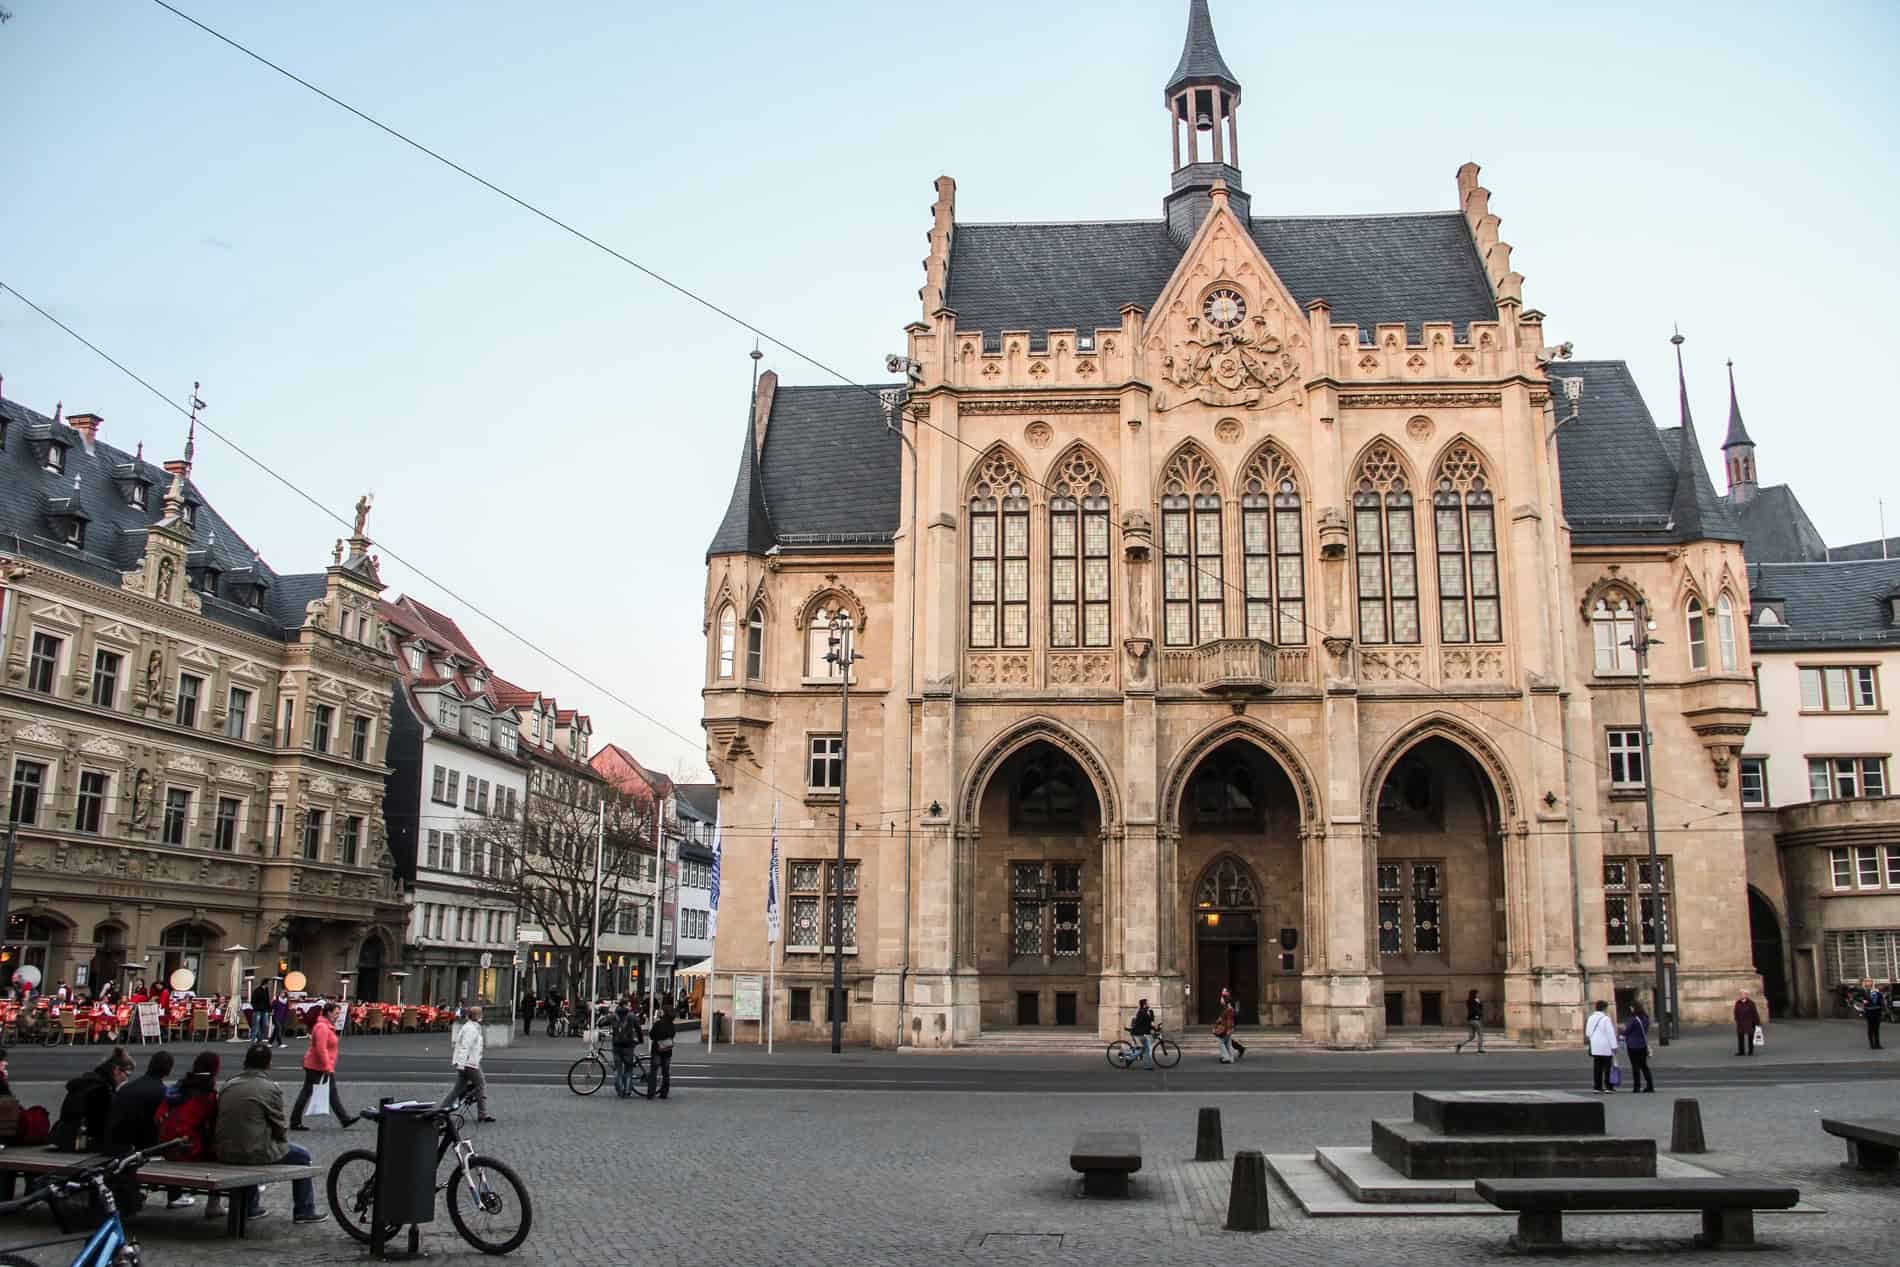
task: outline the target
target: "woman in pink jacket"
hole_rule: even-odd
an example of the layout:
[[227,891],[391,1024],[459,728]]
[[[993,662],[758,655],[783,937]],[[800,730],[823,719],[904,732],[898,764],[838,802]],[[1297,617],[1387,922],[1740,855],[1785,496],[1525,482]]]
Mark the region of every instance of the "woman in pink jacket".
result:
[[343,1107],[334,1075],[338,1051],[338,1040],[334,1026],[334,1019],[337,1009],[335,1003],[325,1003],[311,1028],[310,1043],[303,1062],[304,1082],[291,1113],[290,1130],[307,1130],[302,1120],[315,1086],[328,1082],[331,1109],[340,1127],[347,1128],[357,1119]]

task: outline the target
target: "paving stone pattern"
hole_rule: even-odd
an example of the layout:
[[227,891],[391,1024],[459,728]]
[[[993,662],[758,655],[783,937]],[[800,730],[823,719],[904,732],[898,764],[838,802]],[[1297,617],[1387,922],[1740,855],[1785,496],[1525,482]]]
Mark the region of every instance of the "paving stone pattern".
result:
[[[1409,1093],[1311,1092],[1141,1096],[733,1092],[678,1086],[670,1102],[579,1099],[556,1087],[495,1086],[493,1106],[503,1123],[481,1129],[480,1148],[516,1167],[531,1185],[537,1220],[529,1243],[508,1261],[523,1264],[624,1263],[667,1267],[800,1266],[1024,1262],[1317,1263],[1430,1265],[1507,1259],[1508,1216],[1411,1219],[1307,1219],[1277,1185],[1270,1186],[1274,1230],[1254,1235],[1223,1232],[1231,1163],[1192,1163],[1197,1108],[1208,1103],[1222,1108],[1228,1157],[1244,1147],[1278,1153],[1366,1141],[1368,1118],[1409,1113]],[[1900,1213],[1900,1183],[1845,1170],[1841,1143],[1820,1131],[1820,1117],[1863,1112],[1891,1098],[1892,1083],[1705,1091],[1700,1096],[1713,1152],[1695,1160],[1725,1174],[1797,1184],[1822,1214],[1763,1214],[1757,1222],[1766,1262],[1863,1265],[1891,1259]],[[289,1191],[273,1189],[269,1204],[279,1213],[242,1242],[227,1241],[197,1213],[152,1212],[139,1220],[149,1263],[213,1267],[275,1261],[342,1263],[367,1259],[332,1223],[305,1230],[288,1224]],[[1081,1200],[1066,1157],[1076,1130],[1139,1130],[1146,1158],[1128,1201]],[[1566,1233],[1589,1252],[1687,1251],[1697,1218],[1684,1216],[1575,1216]],[[1606,1101],[1611,1132],[1668,1137],[1671,1097],[1619,1095]],[[423,1242],[437,1265],[489,1262],[456,1239],[444,1209]],[[325,1163],[341,1149],[373,1142],[364,1126],[345,1133],[326,1123],[298,1137]],[[423,1093],[427,1087],[352,1085],[357,1099]],[[1682,1252],[1669,1261],[1717,1261],[1718,1255]],[[1,1242],[30,1230],[17,1222],[0,1231]]]

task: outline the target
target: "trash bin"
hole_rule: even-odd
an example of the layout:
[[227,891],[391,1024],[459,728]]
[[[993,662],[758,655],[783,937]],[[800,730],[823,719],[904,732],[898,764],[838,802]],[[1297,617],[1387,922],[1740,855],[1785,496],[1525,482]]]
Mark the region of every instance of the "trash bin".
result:
[[713,1017],[712,1038],[715,1043],[726,1041],[726,1014],[715,1010]]
[[386,1103],[378,1109],[376,1142],[377,1174],[372,1227],[373,1231],[430,1222],[435,1218],[435,1179],[441,1118],[432,1105],[413,1103],[399,1106]]

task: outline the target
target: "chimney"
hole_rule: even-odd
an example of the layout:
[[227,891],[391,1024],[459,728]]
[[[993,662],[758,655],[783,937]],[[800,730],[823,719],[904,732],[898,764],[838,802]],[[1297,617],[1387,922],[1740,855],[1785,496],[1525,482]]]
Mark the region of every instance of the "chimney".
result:
[[66,418],[67,424],[81,435],[85,449],[89,454],[93,452],[98,433],[103,420],[99,415],[88,413],[77,413]]
[[163,462],[162,467],[167,473],[176,477],[188,478],[191,470],[191,463],[183,459],[176,459]]

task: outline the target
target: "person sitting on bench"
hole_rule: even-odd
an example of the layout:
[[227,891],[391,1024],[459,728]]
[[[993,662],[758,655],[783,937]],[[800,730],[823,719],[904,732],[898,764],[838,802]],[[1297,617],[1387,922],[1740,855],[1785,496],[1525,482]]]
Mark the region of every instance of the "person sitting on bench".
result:
[[[272,1051],[269,1045],[257,1042],[246,1051],[243,1071],[226,1086],[220,1098],[216,1135],[219,1162],[240,1165],[309,1165],[312,1154],[288,1140],[288,1117],[283,1091],[269,1076]],[[313,1180],[301,1177],[293,1181],[294,1222],[302,1223],[321,1222],[328,1216],[316,1208]],[[249,1220],[265,1216],[259,1187],[243,1191],[237,1199],[246,1200]]]

